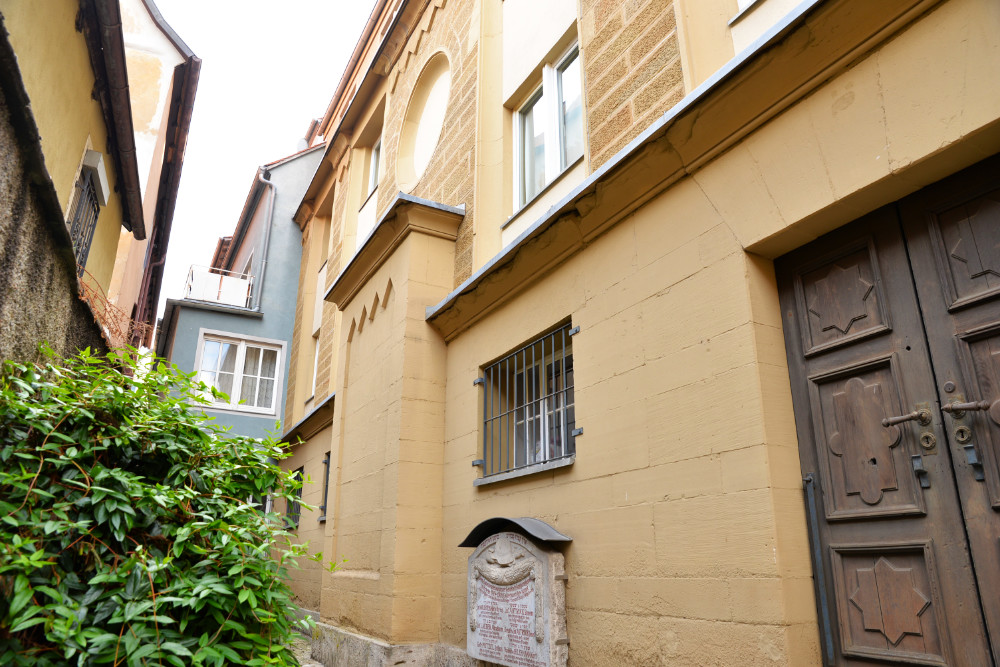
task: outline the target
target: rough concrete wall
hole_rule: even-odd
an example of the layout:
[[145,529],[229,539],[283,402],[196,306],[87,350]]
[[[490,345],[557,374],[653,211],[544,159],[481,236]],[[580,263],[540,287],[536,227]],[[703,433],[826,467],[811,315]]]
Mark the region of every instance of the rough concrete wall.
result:
[[14,73],[7,70],[3,75],[6,85],[0,86],[0,359],[31,360],[37,358],[38,342],[45,341],[60,354],[71,354],[84,347],[105,350],[105,344],[90,308],[79,298],[74,259],[68,234],[54,232],[65,227],[55,191],[46,173],[37,140],[37,132],[24,99],[13,98],[7,107]]
[[672,0],[582,0],[581,42],[583,55],[588,127],[590,140],[591,172],[598,168],[683,97],[684,87],[674,11]]
[[466,217],[459,230],[456,248],[454,283],[459,284],[471,274],[473,260],[472,247],[475,212],[474,192],[478,47],[479,28],[475,2],[453,1],[445,3],[430,3],[408,46],[419,44],[414,54],[408,56],[405,49],[390,79],[390,89],[383,135],[383,158],[386,162],[379,193],[378,211],[384,211],[398,190],[396,182],[396,163],[400,133],[409,99],[425,63],[436,51],[443,50],[448,57],[451,79],[448,107],[438,145],[423,175],[408,194],[453,206],[466,205]]

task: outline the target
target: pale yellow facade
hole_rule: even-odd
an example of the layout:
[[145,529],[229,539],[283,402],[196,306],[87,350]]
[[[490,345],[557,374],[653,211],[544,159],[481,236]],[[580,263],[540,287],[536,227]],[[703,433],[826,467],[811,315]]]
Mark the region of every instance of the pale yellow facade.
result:
[[[302,604],[359,641],[425,647],[453,657],[465,653],[468,550],[456,547],[477,524],[492,517],[535,517],[574,539],[564,550],[570,665],[821,665],[821,644],[799,455],[773,259],[1000,151],[1000,5],[984,0],[801,3],[674,0],[582,1],[570,31],[583,67],[584,166],[570,165],[535,202],[518,214],[514,205],[517,106],[504,93],[532,87],[504,79],[504,9],[500,0],[381,4],[317,133],[328,149],[296,217],[305,234],[286,428],[309,422],[312,411],[332,404],[329,427],[291,447],[290,469],[303,466],[313,480],[304,497],[328,497],[324,521],[304,510],[298,536],[342,566],[333,574],[307,569],[291,579]],[[476,382],[489,364],[564,322],[572,323],[577,437],[572,463],[482,484],[484,398]],[[425,62],[441,52],[449,59],[451,90],[442,136],[422,178],[399,194],[396,148],[406,106]],[[375,229],[364,239],[355,232],[366,195],[375,127],[382,129]]]
[[67,220],[86,150],[103,152],[110,188],[107,205],[101,209],[85,268],[102,289],[107,290],[111,282],[122,225],[122,205],[111,155],[107,151],[108,132],[100,104],[90,96],[96,84],[85,37],[75,26],[79,4],[76,0],[59,0],[45,3],[44,13],[33,3],[4,0],[0,8],[13,47],[18,55],[18,63],[39,132],[47,168]]

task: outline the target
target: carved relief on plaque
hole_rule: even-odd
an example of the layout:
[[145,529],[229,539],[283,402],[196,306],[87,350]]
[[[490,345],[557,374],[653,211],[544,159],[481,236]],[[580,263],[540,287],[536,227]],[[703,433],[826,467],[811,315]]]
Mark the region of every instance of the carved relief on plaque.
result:
[[568,653],[565,638],[565,598],[562,554],[538,547],[529,537],[513,532],[499,532],[484,539],[469,558],[468,573],[468,622],[467,653],[474,658],[509,667],[546,667],[566,664]]

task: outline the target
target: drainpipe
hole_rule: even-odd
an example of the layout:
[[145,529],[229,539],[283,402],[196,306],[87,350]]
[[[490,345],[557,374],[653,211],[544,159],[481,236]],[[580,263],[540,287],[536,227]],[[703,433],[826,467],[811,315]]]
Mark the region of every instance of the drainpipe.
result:
[[276,195],[276,190],[274,185],[269,179],[270,173],[262,167],[258,170],[257,177],[257,181],[263,186],[267,187],[270,192],[268,203],[264,241],[262,251],[262,261],[258,286],[254,299],[253,310],[260,311],[260,300],[265,278],[268,261],[269,243],[270,236],[273,219],[273,208]]

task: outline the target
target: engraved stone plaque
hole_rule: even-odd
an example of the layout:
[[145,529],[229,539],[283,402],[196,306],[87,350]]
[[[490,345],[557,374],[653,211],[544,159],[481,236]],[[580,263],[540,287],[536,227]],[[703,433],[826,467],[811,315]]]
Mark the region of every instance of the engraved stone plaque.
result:
[[499,532],[488,537],[480,543],[468,560],[468,618],[467,653],[474,658],[510,667],[545,667],[566,665],[568,652],[566,636],[564,562],[562,554],[540,548],[525,536],[511,532]]

